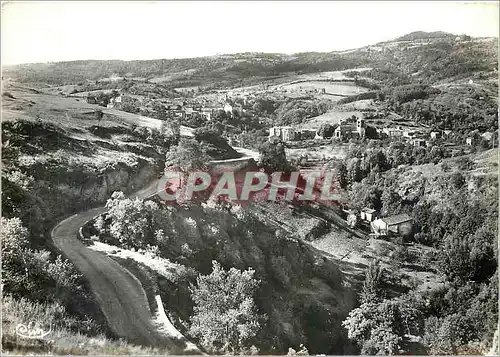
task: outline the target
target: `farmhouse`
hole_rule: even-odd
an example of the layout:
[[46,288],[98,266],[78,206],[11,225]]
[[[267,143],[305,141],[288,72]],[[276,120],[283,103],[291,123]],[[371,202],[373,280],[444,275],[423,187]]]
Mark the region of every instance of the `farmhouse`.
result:
[[294,128],[290,126],[278,126],[270,128],[269,137],[271,137],[275,136],[280,138],[281,140],[286,141],[290,141],[295,140],[296,133]]
[[413,142],[413,146],[416,147],[425,147],[426,145],[426,141],[423,139],[414,139]]
[[366,123],[363,118],[358,118],[356,122],[356,131],[360,137],[364,137],[365,135],[366,127]]
[[378,212],[374,209],[369,208],[365,208],[361,210],[360,215],[361,220],[365,221],[366,222],[370,222],[374,221],[377,217]]
[[334,137],[340,140],[342,140],[345,138],[351,137],[352,133],[356,131],[355,126],[351,124],[341,124],[335,129],[334,133]]
[[107,108],[111,108],[120,109],[122,104],[122,96],[119,96],[115,98],[111,98],[108,104],[107,103]]
[[430,133],[431,140],[432,139],[437,139],[441,137],[441,133],[439,132],[434,131]]
[[212,109],[210,108],[203,108],[201,111],[201,115],[205,117],[207,121],[210,121],[211,119]]
[[470,146],[473,146],[475,143],[475,141],[473,137],[467,137],[466,140],[466,144]]
[[401,129],[397,128],[391,128],[387,127],[382,130],[382,132],[386,135],[391,138],[394,137],[399,137],[403,136],[403,132]]
[[404,130],[403,133],[403,137],[408,138],[414,138],[416,135],[417,134],[416,131],[412,130]]
[[98,104],[97,101],[97,99],[95,97],[91,96],[87,96],[86,100],[88,104]]
[[409,215],[405,214],[397,215],[374,220],[371,225],[372,232],[376,235],[386,235],[392,233],[400,235],[407,235],[411,233],[412,227],[412,219]]
[[223,108],[224,111],[229,114],[232,114],[233,110],[233,106],[231,104],[227,103],[226,103]]

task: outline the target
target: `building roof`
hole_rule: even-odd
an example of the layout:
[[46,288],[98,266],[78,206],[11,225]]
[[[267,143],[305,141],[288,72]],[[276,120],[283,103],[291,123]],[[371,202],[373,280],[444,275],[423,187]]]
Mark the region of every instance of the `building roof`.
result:
[[355,125],[347,124],[340,124],[335,130],[335,132],[339,132],[339,131],[343,133],[349,132],[356,131],[356,129]]
[[363,207],[362,212],[371,213],[373,213],[377,211],[374,209],[368,208],[364,208]]
[[385,217],[380,220],[384,221],[387,225],[394,225],[410,221],[413,219],[408,215],[406,214],[400,214],[398,215],[387,217]]

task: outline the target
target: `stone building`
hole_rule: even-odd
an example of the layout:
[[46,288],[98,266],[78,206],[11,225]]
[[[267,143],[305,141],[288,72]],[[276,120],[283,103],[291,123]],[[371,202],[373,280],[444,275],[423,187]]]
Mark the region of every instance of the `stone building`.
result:
[[270,128],[269,137],[273,137],[274,136],[278,137],[283,141],[291,141],[295,140],[296,134],[294,128],[290,126],[278,126]]
[[409,215],[405,214],[402,214],[393,216],[377,219],[371,222],[371,229],[374,234],[378,236],[382,235],[395,234],[404,236],[410,234],[413,226],[412,219]]

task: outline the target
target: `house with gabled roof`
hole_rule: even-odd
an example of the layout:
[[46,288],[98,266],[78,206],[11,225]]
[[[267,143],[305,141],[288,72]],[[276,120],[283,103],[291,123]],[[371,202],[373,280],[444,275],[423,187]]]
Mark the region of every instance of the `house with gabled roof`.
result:
[[377,219],[371,222],[371,229],[374,234],[378,236],[382,236],[390,234],[395,234],[404,236],[410,234],[412,230],[413,226],[412,219],[408,214],[401,214]]
[[360,213],[360,219],[366,222],[370,222],[374,221],[377,217],[378,213],[377,210],[369,208],[363,208]]

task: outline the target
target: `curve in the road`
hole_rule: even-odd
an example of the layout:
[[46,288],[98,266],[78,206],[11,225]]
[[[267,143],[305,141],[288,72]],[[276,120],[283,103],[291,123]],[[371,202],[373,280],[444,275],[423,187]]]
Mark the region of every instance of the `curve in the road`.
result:
[[[136,344],[164,348],[172,353],[179,354],[183,353],[196,354],[202,353],[199,349],[193,349],[191,343],[187,344],[187,340],[176,336],[168,336],[159,332],[157,328],[153,323],[153,319],[145,292],[139,280],[117,262],[101,252],[89,249],[78,238],[78,231],[83,225],[96,216],[105,212],[104,206],[76,214],[63,220],[53,228],[51,235],[55,245],[75,266],[86,278],[99,304],[111,330],[118,336]],[[157,194],[157,183],[156,180],[135,193],[130,197],[146,198]],[[248,150],[244,154],[248,155]]]
[[99,207],[72,216],[59,223],[51,232],[54,243],[86,278],[106,318],[110,328],[118,337],[124,338],[134,344],[163,348],[174,354],[200,354],[199,350],[189,349],[186,340],[168,336],[159,332],[153,322],[153,318],[144,289],[139,281],[131,273],[105,254],[87,248],[78,238],[78,230],[89,220],[105,211],[105,207]]

